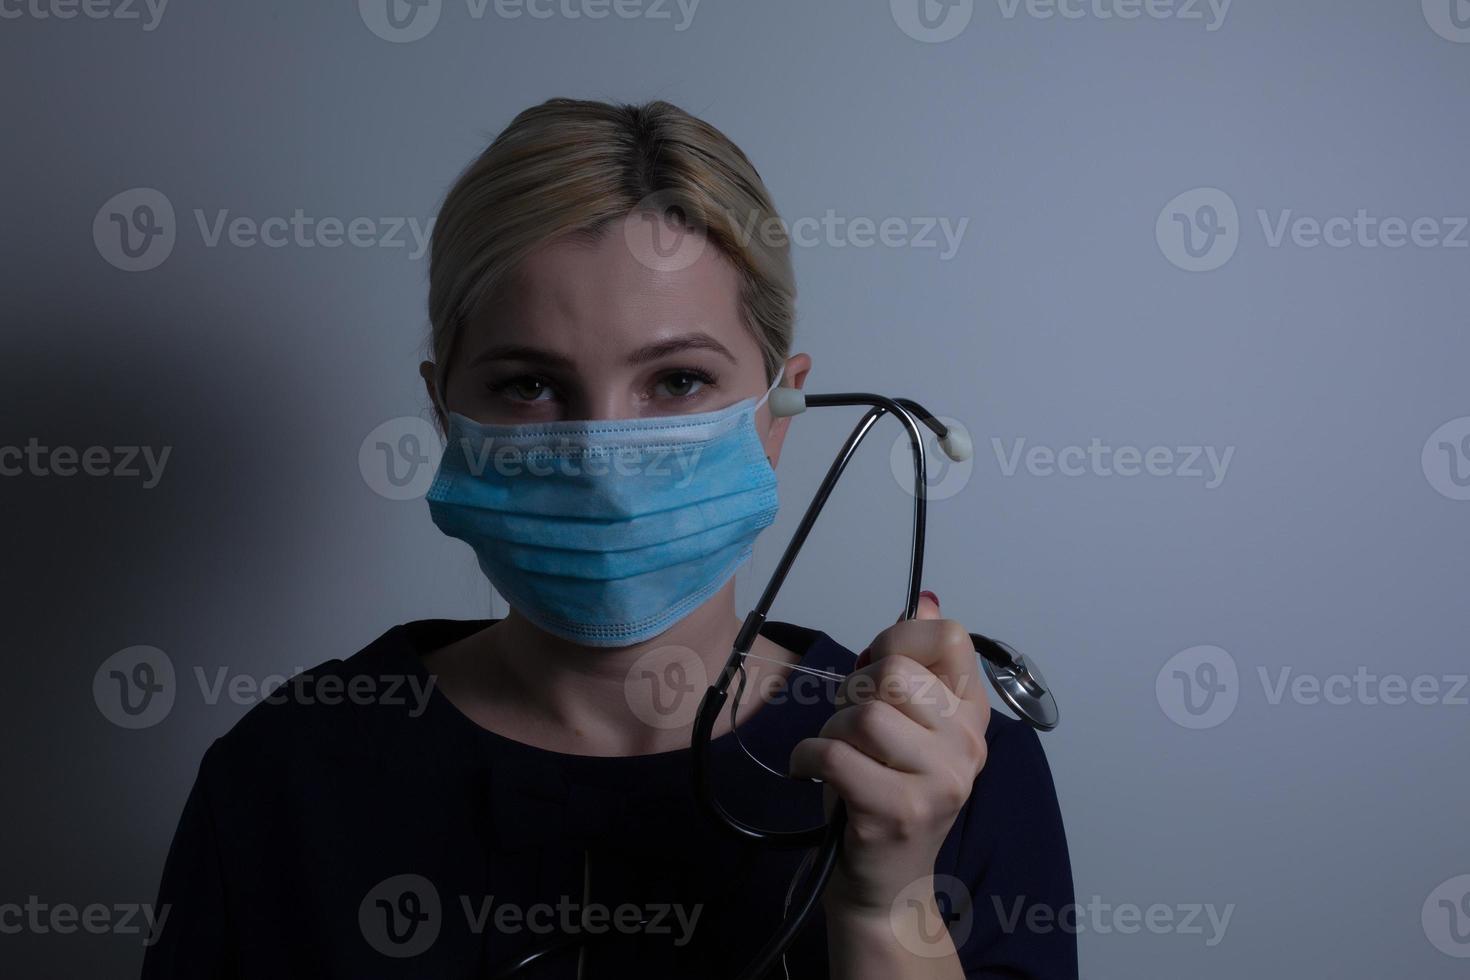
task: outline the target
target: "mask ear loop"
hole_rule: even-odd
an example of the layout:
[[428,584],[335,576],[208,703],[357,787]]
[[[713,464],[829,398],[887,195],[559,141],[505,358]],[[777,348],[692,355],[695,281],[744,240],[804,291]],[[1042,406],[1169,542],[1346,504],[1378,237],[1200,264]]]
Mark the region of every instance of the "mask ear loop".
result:
[[785,368],[783,363],[772,383],[756,401],[752,408],[752,412],[757,411],[771,397],[772,393],[780,386],[781,382],[784,378],[784,372]]

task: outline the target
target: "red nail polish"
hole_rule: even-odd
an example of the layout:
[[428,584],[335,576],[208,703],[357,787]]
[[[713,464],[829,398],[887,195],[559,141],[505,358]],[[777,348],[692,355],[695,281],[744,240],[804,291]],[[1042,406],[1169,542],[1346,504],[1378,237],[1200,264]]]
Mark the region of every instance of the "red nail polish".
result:
[[940,605],[938,596],[933,591],[925,590],[920,592],[920,596],[929,598],[937,607]]

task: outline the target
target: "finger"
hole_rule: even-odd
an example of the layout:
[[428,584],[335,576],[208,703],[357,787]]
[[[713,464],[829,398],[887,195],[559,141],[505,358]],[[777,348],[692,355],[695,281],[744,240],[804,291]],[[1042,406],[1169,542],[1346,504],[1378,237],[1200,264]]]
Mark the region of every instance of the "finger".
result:
[[[919,593],[919,597],[916,607],[915,619],[934,619],[941,618],[938,596],[933,591],[925,590]],[[859,655],[854,665],[854,669],[860,669],[871,663],[870,648],[863,650]],[[899,623],[908,621],[906,616],[902,615],[894,622]]]
[[952,619],[916,619],[896,623],[879,633],[867,650],[869,662],[876,663],[889,656],[904,655],[933,672],[960,698],[978,704],[988,704],[981,681],[979,659],[968,633],[962,624]]
[[906,782],[914,777],[883,765],[844,740],[815,737],[802,740],[793,748],[789,770],[793,777],[820,779],[854,810],[869,812],[882,812],[886,803],[907,790]]
[[896,653],[847,676],[837,690],[837,704],[841,707],[879,701],[892,705],[914,721],[930,730],[941,730],[946,719],[956,715],[962,702],[938,676],[909,657]]
[[820,737],[844,741],[866,755],[890,768],[912,773],[928,772],[927,759],[938,755],[945,749],[933,732],[919,724],[892,705],[877,701],[862,705],[849,707],[834,713],[820,731]]

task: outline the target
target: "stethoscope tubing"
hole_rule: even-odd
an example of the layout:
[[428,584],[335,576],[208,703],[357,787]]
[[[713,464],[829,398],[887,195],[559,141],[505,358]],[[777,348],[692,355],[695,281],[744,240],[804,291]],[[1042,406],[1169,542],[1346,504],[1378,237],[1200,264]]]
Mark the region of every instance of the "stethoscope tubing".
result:
[[883,415],[892,413],[904,427],[910,440],[915,476],[913,487],[914,503],[909,572],[904,619],[916,616],[922,575],[926,521],[927,485],[925,449],[918,419],[944,439],[947,429],[916,402],[867,393],[836,393],[805,396],[807,407],[867,405],[868,409],[842,445],[802,517],[756,605],[746,617],[725,666],[701,702],[692,737],[692,774],[697,798],[715,820],[740,837],[778,847],[818,847],[816,859],[799,903],[739,975],[740,980],[758,980],[771,970],[812,915],[838,863],[847,822],[846,805],[838,799],[825,825],[796,831],[776,831],[758,827],[731,814],[722,804],[712,785],[709,761],[711,735],[720,711],[728,699],[729,689],[794,562],[840,477],[860,445]]

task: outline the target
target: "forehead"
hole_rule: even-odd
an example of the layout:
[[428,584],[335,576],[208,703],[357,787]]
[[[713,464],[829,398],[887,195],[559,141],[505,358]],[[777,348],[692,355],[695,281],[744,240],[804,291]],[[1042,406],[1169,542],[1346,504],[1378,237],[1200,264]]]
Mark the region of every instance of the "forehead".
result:
[[759,354],[740,313],[738,272],[718,249],[693,232],[678,243],[665,237],[666,254],[646,248],[654,228],[641,223],[628,232],[624,221],[614,221],[596,237],[568,236],[541,245],[522,261],[499,298],[489,303],[468,346],[485,344],[491,331],[496,341],[553,346],[569,354],[602,353],[639,347],[667,336],[703,329],[736,353]]

